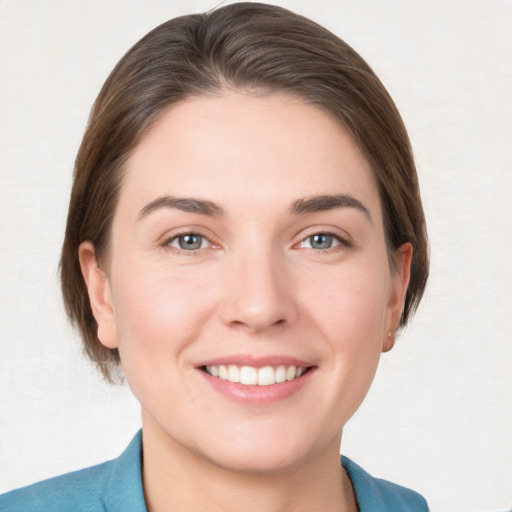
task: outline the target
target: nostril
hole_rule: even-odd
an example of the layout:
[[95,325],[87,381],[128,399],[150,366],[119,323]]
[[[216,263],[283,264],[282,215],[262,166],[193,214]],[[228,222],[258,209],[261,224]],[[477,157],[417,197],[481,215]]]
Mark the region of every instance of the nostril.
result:
[[236,329],[243,329],[256,330],[254,331],[265,329],[269,327],[273,327],[282,326],[286,325],[287,321],[286,319],[280,319],[273,322],[267,322],[263,319],[260,321],[254,318],[249,321],[245,322],[240,320],[234,320],[230,322],[230,326]]

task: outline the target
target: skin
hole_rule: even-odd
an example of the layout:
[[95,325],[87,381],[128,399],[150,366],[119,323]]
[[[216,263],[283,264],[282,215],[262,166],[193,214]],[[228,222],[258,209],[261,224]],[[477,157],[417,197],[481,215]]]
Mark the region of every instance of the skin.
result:
[[[391,271],[384,235],[380,201],[372,170],[347,132],[327,114],[295,98],[277,94],[259,96],[238,91],[227,91],[215,96],[190,98],[171,107],[147,132],[130,159],[114,219],[108,260],[98,263],[89,241],[80,247],[80,259],[101,341],[108,348],[118,347],[126,379],[142,406],[144,458],[143,482],[149,510],[287,510],[356,510],[353,490],[338,460],[343,426],[360,405],[373,380],[381,352],[391,348],[399,319],[408,282],[412,249],[407,243],[394,254],[397,271]],[[302,377],[304,384],[290,395],[276,400],[239,400],[218,391],[198,365],[233,355],[237,357],[292,357],[308,363],[312,370]],[[348,196],[363,206],[322,206],[319,211],[297,211],[297,201],[333,194]],[[196,213],[173,207],[168,198],[193,198],[214,203],[213,211]],[[180,247],[184,233],[200,234],[201,247],[192,251]],[[313,234],[329,233],[330,247],[314,245]]]

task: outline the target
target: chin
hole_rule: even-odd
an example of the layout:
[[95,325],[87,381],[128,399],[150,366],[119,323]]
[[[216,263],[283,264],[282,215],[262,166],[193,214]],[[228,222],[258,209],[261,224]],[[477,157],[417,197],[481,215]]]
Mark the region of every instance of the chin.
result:
[[[227,470],[243,473],[264,474],[275,474],[284,473],[295,469],[308,460],[324,450],[328,442],[323,443],[319,442],[318,437],[313,436],[311,431],[294,432],[289,429],[277,428],[273,429],[260,429],[256,433],[254,428],[245,432],[231,433],[225,436],[215,436],[216,441],[209,441],[208,446],[209,458],[215,465]],[[332,444],[339,453],[339,439],[334,439]],[[214,446],[214,450],[210,449]]]
[[248,474],[257,474],[264,475],[285,473],[298,467],[305,458],[305,454],[298,452],[292,448],[288,448],[279,450],[275,450],[268,446],[258,449],[253,446],[249,450],[230,450],[221,454],[214,454],[211,460],[216,465],[227,471]]

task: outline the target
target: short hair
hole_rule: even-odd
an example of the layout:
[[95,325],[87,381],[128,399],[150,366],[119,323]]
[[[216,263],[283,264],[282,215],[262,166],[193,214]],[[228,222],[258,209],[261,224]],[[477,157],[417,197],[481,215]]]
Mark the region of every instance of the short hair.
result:
[[86,240],[93,243],[99,263],[108,253],[111,228],[121,186],[125,163],[150,125],[171,105],[192,96],[216,93],[232,88],[261,93],[277,92],[291,94],[330,114],[348,131],[371,166],[380,194],[387,248],[391,267],[394,253],[403,243],[410,242],[413,248],[411,275],[400,323],[402,328],[421,300],[428,275],[428,247],[425,223],[414,160],[407,132],[395,104],[378,78],[365,61],[345,42],[313,21],[280,7],[256,3],[234,3],[203,14],[182,16],[169,20],[148,33],[125,54],[109,75],[94,104],[76,160],[64,242],[60,262],[61,287],[68,317],[81,334],[85,352],[97,365],[107,380],[113,381],[113,370],[119,366],[119,352],[102,346],[97,336],[97,324],[94,318],[78,258],[79,245]]

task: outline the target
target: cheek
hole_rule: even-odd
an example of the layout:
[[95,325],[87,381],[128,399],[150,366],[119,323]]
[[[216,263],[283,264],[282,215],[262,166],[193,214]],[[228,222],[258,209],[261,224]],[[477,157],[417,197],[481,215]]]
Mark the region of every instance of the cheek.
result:
[[354,404],[358,406],[359,394],[364,396],[374,376],[380,358],[385,331],[389,290],[388,270],[381,265],[363,267],[348,268],[346,272],[332,272],[324,281],[323,286],[316,282],[313,292],[309,310],[316,329],[322,331],[323,338],[328,342],[329,357],[334,374],[338,376],[340,389],[352,389],[354,393]]
[[164,273],[160,267],[159,272],[143,270],[130,275],[118,283],[114,300],[121,365],[128,384],[141,404],[155,410],[165,410],[168,398],[162,391],[162,386],[172,389],[180,386],[188,370],[187,349],[200,339],[211,310],[211,301],[209,295],[205,293],[204,281],[176,275],[172,272]]
[[363,267],[354,265],[342,269],[334,268],[325,274],[322,279],[310,279],[303,293],[306,303],[315,316],[322,319],[318,322],[335,337],[348,346],[354,344],[358,345],[366,341],[370,343],[374,342],[376,336],[381,334],[385,324],[390,285],[389,271],[381,265],[374,264]]
[[193,278],[186,273],[172,272],[160,269],[153,271],[145,269],[130,273],[122,272],[123,278],[114,283],[115,297],[114,295],[115,312],[121,353],[128,350],[141,350],[140,357],[148,357],[157,352],[166,352],[179,350],[181,346],[185,345],[198,336],[205,317],[211,309],[211,294],[203,279]]

